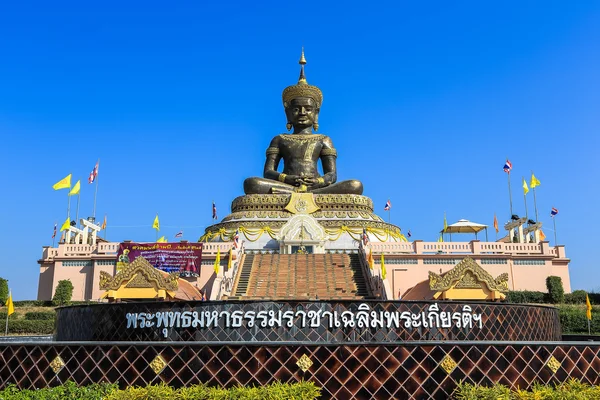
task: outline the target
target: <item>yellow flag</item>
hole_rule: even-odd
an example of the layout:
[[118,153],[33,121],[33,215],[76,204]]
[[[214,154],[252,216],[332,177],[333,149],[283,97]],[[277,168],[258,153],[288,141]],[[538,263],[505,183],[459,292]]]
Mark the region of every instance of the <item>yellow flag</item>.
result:
[[533,188],[534,188],[540,185],[541,184],[539,180],[535,177],[533,173],[532,174],[530,182],[530,187]]
[[369,267],[372,271],[374,267],[374,260],[372,252],[371,248],[368,257],[368,261]]
[[216,258],[214,264],[214,270],[217,275],[218,275],[219,271],[220,261],[220,249],[218,249]]
[[437,241],[439,242],[443,242],[444,241],[443,238],[443,234],[440,234],[440,236]]
[[544,241],[546,238],[546,236],[540,228],[539,233],[540,241]]
[[228,261],[228,265],[227,267],[228,271],[231,270],[232,264],[231,266],[232,262],[232,250],[234,249],[230,249],[229,254]]
[[525,179],[523,177],[523,185],[524,195],[525,195],[529,192],[529,188],[528,187]]
[[71,186],[71,178],[72,174],[69,174],[69,175],[53,185],[53,189],[56,190],[64,189],[72,187]]
[[68,195],[70,196],[79,194],[80,192],[80,180],[78,180],[71,190]]
[[381,257],[381,273],[382,279],[386,279],[387,274],[385,264],[384,255],[382,252]]
[[101,229],[104,230],[106,229],[107,218],[105,214],[104,220],[101,226]]
[[156,215],[156,216],[153,223],[152,227],[158,231],[160,230],[160,227],[158,215]]
[[68,217],[65,222],[63,224],[60,229],[61,232],[65,230],[68,230],[70,226],[70,221]]
[[444,214],[444,233],[445,233],[448,227],[446,216],[445,212]]
[[12,293],[10,292],[6,303],[7,309],[7,315],[9,316],[14,313],[14,304],[12,300]]
[[162,236],[155,242],[160,243],[166,243],[167,241],[168,240],[164,237],[166,236]]
[[588,320],[592,320],[592,313],[591,315],[592,307],[589,298],[588,294],[586,292],[586,315]]

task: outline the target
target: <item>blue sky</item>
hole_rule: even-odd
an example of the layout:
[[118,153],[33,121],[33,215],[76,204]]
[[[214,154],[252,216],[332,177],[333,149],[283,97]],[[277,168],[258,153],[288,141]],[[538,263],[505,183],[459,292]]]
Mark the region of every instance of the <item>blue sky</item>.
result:
[[[280,91],[297,80],[300,48],[306,46],[307,80],[323,89],[324,99],[320,117],[320,132],[330,135],[338,151],[338,179],[361,179],[381,216],[386,199],[393,201],[392,222],[413,233],[413,239],[435,241],[446,211],[449,224],[463,218],[491,225],[496,212],[501,223],[510,217],[504,160],[508,157],[514,165],[512,177],[514,213],[525,215],[520,179],[534,171],[541,182],[536,201],[546,236],[554,244],[550,208],[558,207],[557,236],[570,258],[572,288],[600,291],[597,244],[600,165],[596,160],[600,142],[600,3],[593,1],[563,2],[470,2],[310,3],[151,2],[54,3],[10,1],[0,5],[0,188],[0,276],[8,279],[16,300],[36,298],[41,247],[50,244],[53,225],[65,221],[67,201],[66,191],[53,191],[51,185],[69,173],[84,181],[99,157],[100,163],[97,217],[108,216],[108,240],[154,241],[153,218],[159,212],[162,233],[170,237],[182,229],[186,239],[197,240],[211,221],[211,202],[215,200],[222,218],[235,197],[243,194],[243,178],[261,175],[265,150],[272,137],[286,130]],[[83,184],[79,217],[92,214],[93,185]],[[529,196],[529,215],[533,214],[533,200]]]

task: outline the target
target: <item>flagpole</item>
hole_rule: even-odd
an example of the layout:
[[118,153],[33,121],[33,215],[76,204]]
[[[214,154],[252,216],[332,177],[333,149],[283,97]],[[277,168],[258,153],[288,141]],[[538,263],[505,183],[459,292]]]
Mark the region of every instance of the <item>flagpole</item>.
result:
[[556,225],[556,216],[553,217],[554,232],[555,242],[555,246],[557,246],[557,242]]
[[536,223],[538,222],[538,214],[536,200],[536,190],[534,186],[533,190],[534,204],[535,213]]
[[96,183],[94,199],[93,212],[94,223],[95,223],[96,205],[97,193],[98,189],[99,163],[99,158],[97,162],[98,167],[96,171],[96,175],[95,177]]
[[507,172],[508,177],[508,186],[509,194],[510,208],[510,212],[511,218],[513,214],[512,201],[511,187],[510,180],[510,172],[511,171]]
[[[524,189],[524,201],[526,213],[526,220],[528,220],[528,211],[526,199],[526,194],[527,194]],[[524,177],[522,177],[524,184],[524,188],[526,184],[525,178],[524,180]]]
[[[536,224],[538,221],[538,215],[536,199],[536,192],[535,187],[538,185],[536,184],[537,185],[533,187],[534,207],[535,211],[535,218]],[[532,172],[532,177],[534,176],[533,169]]]
[[80,188],[78,195],[77,202],[76,218],[76,222],[77,224],[79,220],[78,216],[79,212],[80,198],[80,194],[81,190]]
[[[69,189],[68,198],[68,203],[67,216],[67,220],[68,218],[70,222],[70,199],[71,197],[69,193],[70,193],[70,191]],[[71,188],[69,187],[70,190]]]
[[[8,317],[9,319],[8,307],[7,310],[6,324],[5,331],[5,336],[9,335],[8,334]],[[9,293],[9,300],[10,298],[12,302],[12,298],[10,290]]]
[[54,249],[55,243],[56,234],[57,222],[55,222],[53,234],[53,238],[52,236],[53,242],[52,246]]

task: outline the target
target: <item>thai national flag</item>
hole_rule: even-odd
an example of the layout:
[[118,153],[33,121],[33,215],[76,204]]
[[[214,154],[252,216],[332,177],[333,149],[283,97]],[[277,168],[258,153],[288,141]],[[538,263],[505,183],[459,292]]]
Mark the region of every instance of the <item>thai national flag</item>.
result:
[[363,232],[362,236],[363,246],[366,246],[369,242],[368,234],[367,233],[365,228],[363,228]]
[[183,231],[179,231],[175,236],[175,238],[179,238],[183,236]]
[[98,162],[97,162],[89,176],[88,181],[90,184],[94,182],[97,177],[98,173],[98,169],[99,167]]
[[392,206],[390,201],[389,198],[384,207],[385,212],[390,210]]
[[510,173],[510,172],[512,168],[512,163],[507,159],[505,163],[503,168],[505,173]]
[[551,212],[551,217],[553,217],[557,215],[559,211],[556,208],[552,207]]
[[216,220],[218,219],[217,214],[217,210],[216,205],[213,201],[212,208],[212,217],[215,221]]
[[57,225],[55,222],[52,238],[54,239],[56,237],[57,231]]
[[233,240],[234,248],[237,249],[239,245],[239,230],[236,230],[235,234],[233,238]]

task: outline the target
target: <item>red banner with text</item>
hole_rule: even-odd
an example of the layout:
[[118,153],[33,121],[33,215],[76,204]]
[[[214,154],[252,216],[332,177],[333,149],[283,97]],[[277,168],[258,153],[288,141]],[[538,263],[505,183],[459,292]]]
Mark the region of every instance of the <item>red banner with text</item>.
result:
[[182,276],[196,277],[198,276],[202,258],[202,243],[137,243],[128,242],[120,244],[117,256],[117,271],[119,271],[140,256],[145,258],[151,264],[156,268],[166,272],[177,272]]

